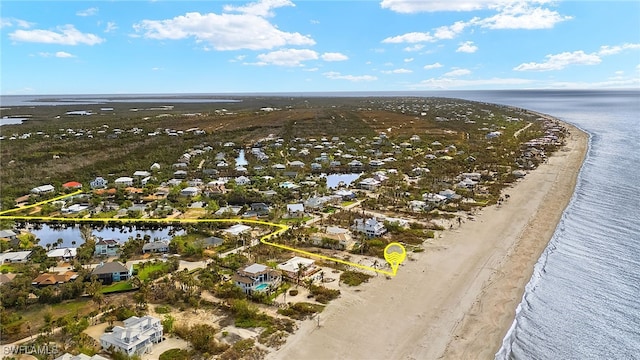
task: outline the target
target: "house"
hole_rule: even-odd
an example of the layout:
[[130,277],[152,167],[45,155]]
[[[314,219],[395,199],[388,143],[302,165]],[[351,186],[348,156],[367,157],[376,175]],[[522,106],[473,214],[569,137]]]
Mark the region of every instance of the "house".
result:
[[60,211],[64,214],[69,214],[78,213],[86,210],[90,208],[89,204],[73,204],[73,205],[66,207],[62,207]]
[[316,272],[320,271],[320,268],[314,265],[315,261],[311,259],[296,256],[284,262],[277,265],[277,269],[281,270],[285,276],[291,279],[296,280],[300,277],[301,278],[309,276]]
[[326,248],[338,249],[350,251],[355,243],[348,229],[332,226],[328,226],[324,233],[316,233],[311,235],[310,238],[311,241],[314,245],[319,246]]
[[132,275],[133,269],[132,265],[128,270],[121,262],[108,262],[104,263],[100,263],[92,272],[92,275],[96,275],[99,280],[106,284],[110,284],[110,283],[124,280],[128,280]]
[[133,186],[133,183],[134,179],[130,177],[118,177],[114,182],[116,187],[117,186]]
[[187,176],[187,171],[183,170],[178,170],[173,173],[174,178],[179,179],[185,179]]
[[29,259],[32,253],[31,249],[26,251],[19,251],[7,252],[0,254],[0,264],[9,263],[26,263]]
[[354,231],[358,232],[363,233],[368,237],[378,237],[386,233],[386,229],[383,223],[376,220],[376,218],[370,218],[368,219],[355,219],[352,227]]
[[83,185],[79,182],[75,181],[72,181],[62,184],[62,188],[65,189],[81,189]]
[[263,203],[253,203],[251,204],[250,205],[250,211],[255,213],[256,215],[261,216],[268,215],[270,211],[270,207],[267,204]]
[[161,167],[159,163],[155,163],[151,165],[150,170],[155,171],[160,170]]
[[304,204],[300,203],[296,204],[288,204],[287,207],[287,217],[292,218],[300,218],[304,217],[304,212],[305,214],[304,208]]
[[353,191],[341,189],[342,190],[337,190],[333,195],[340,196],[342,200],[347,201],[355,199],[356,197],[355,193],[353,193]]
[[289,165],[291,167],[296,167],[301,168],[305,166],[305,163],[301,161],[296,160],[296,161],[289,162],[288,166]]
[[4,239],[13,242],[18,240],[17,235],[13,230],[8,229],[6,230],[0,230],[0,239]]
[[75,258],[76,254],[77,248],[73,247],[74,248],[62,248],[54,249],[50,251],[47,253],[47,257],[51,258],[55,258],[59,261],[67,261],[72,259]]
[[230,215],[237,215],[242,209],[242,207],[238,206],[221,206],[214,214],[219,216]]
[[112,332],[104,333],[100,338],[100,343],[103,349],[122,352],[129,356],[136,355],[141,355],[145,353],[150,353],[153,345],[163,341],[163,327],[160,319],[148,315],[140,318],[133,316],[124,321],[124,326],[115,326]]
[[191,186],[185,188],[180,191],[180,195],[182,196],[191,197],[197,196],[200,191],[199,188]]
[[422,195],[423,200],[432,203],[441,203],[447,200],[447,197],[443,195],[431,193],[426,193]]
[[361,171],[363,168],[363,163],[357,160],[353,160],[347,164],[352,171]]
[[265,265],[255,263],[248,266],[238,269],[232,278],[236,286],[240,287],[244,292],[246,294],[250,295],[256,292],[268,292],[277,288],[282,280],[282,272],[270,268]]
[[31,193],[36,194],[42,194],[51,193],[55,191],[55,189],[52,185],[48,184],[49,185],[44,185],[36,187],[32,189],[31,188]]
[[438,193],[439,195],[443,196],[448,200],[455,199],[459,199],[461,196],[455,193],[456,192],[450,189],[446,189]]
[[236,178],[235,179],[235,183],[240,186],[244,186],[250,184],[251,182],[249,178],[245,176],[240,176]]
[[15,278],[17,274],[13,273],[8,273],[6,274],[0,273],[0,285],[5,284],[12,282]]
[[151,174],[150,172],[142,170],[137,170],[139,171],[135,171],[133,174],[134,177],[141,178],[149,177]]
[[246,225],[240,224],[236,224],[227,229],[224,230],[224,232],[228,233],[234,236],[238,236],[241,234],[251,230],[251,227]]
[[64,273],[45,273],[41,274],[32,281],[32,285],[37,286],[45,286],[61,284],[74,280],[78,277],[78,274],[72,271],[68,271]]
[[93,189],[102,189],[107,187],[108,181],[101,177],[97,177],[92,181],[90,183],[90,187]]
[[169,241],[165,240],[160,240],[156,241],[147,243],[144,244],[142,250],[143,253],[165,253],[169,251]]
[[95,244],[94,256],[117,256],[120,249],[120,244],[116,240],[112,239],[105,240],[101,239]]
[[371,191],[375,190],[379,187],[380,183],[381,182],[373,178],[366,178],[359,182],[358,185],[361,189],[367,190],[371,190]]

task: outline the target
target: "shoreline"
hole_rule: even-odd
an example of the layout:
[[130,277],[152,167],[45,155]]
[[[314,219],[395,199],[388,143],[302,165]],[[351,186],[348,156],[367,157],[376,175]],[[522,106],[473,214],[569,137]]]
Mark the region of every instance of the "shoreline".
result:
[[315,319],[302,322],[299,329],[289,337],[282,348],[267,355],[267,359],[307,358],[312,359],[346,358],[351,359],[455,359],[463,358],[492,359],[501,346],[504,337],[514,320],[516,308],[521,301],[525,288],[531,277],[536,263],[550,240],[565,209],[573,195],[578,175],[587,152],[588,135],[576,127],[545,114],[570,130],[565,146],[557,150],[548,160],[504,192],[510,194],[509,200],[499,207],[495,205],[482,209],[473,221],[467,221],[457,228],[443,232],[441,236],[426,245],[424,253],[412,253],[393,279],[387,280],[383,277],[373,278],[369,283],[355,289],[341,287],[342,296],[330,304],[320,316],[320,328]]

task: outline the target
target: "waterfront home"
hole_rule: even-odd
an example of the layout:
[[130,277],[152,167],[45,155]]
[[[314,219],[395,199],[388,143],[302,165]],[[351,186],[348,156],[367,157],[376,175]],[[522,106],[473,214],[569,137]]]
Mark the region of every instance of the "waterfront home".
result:
[[117,241],[113,239],[109,239],[105,240],[101,238],[95,245],[94,256],[106,256],[108,257],[113,256],[117,256],[120,249],[120,245]]
[[133,269],[133,265],[129,268],[125,267],[122,263],[118,262],[107,262],[105,263],[101,263],[92,271],[92,275],[96,275],[98,279],[105,284],[111,284],[109,283],[130,279],[132,275]]
[[160,240],[151,242],[144,244],[142,250],[143,254],[150,253],[167,253],[169,250],[169,241],[167,240]]
[[380,181],[377,180],[373,178],[366,178],[359,182],[358,183],[359,188],[366,190],[374,191],[375,190],[380,186]]
[[78,213],[89,209],[89,204],[73,204],[73,205],[66,207],[62,207],[60,211],[64,214],[69,214]]
[[0,239],[1,239],[13,242],[18,240],[17,235],[13,230],[8,229],[6,230],[0,230]]
[[139,355],[150,353],[153,345],[163,341],[163,326],[160,319],[148,315],[140,318],[134,316],[124,320],[124,327],[118,326],[113,327],[113,331],[104,333],[100,338],[100,344],[105,350],[122,352],[128,356]]
[[224,243],[224,239],[217,237],[213,236],[209,237],[197,240],[195,241],[199,244],[204,248],[208,248],[217,247],[223,244]]
[[19,251],[7,252],[0,254],[0,264],[9,263],[26,263],[29,259],[32,253],[31,249],[26,251]]
[[282,272],[270,268],[265,265],[255,263],[238,269],[232,278],[236,286],[240,287],[244,293],[250,295],[257,292],[267,293],[271,290],[275,289],[280,285],[282,278]]
[[74,258],[75,258],[76,254],[77,248],[73,247],[68,247],[70,248],[62,248],[54,249],[50,251],[47,253],[47,257],[56,259],[59,261],[68,261]]
[[277,269],[281,270],[286,277],[293,280],[297,280],[298,277],[303,278],[311,275],[316,272],[320,270],[320,268],[314,265],[315,261],[311,259],[296,256],[284,262],[277,265]]
[[383,223],[378,221],[376,218],[370,218],[366,219],[355,219],[352,229],[356,232],[364,233],[368,237],[378,237],[383,235],[387,231]]

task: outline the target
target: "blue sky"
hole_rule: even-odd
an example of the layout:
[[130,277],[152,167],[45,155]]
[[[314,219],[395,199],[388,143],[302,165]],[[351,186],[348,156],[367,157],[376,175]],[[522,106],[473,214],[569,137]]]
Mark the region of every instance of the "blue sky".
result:
[[302,92],[325,91],[404,91],[423,90],[640,88],[640,1],[466,0],[297,1],[293,0],[229,1],[158,1],[4,1],[0,2],[1,68],[0,92],[4,95],[41,94]]

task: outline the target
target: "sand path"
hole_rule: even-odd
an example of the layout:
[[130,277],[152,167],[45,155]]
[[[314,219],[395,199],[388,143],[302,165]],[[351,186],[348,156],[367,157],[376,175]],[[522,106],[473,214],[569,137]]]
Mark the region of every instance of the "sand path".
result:
[[380,276],[358,289],[342,288],[343,294],[321,314],[320,328],[315,321],[306,321],[278,352],[269,354],[268,359],[431,359],[493,358],[515,315],[515,308],[521,299],[524,288],[530,277],[535,263],[546,246],[572,194],[577,174],[586,153],[587,135],[570,126],[571,134],[564,149],[557,152],[544,164],[506,191],[511,198],[500,207],[495,206],[484,209],[475,218],[432,242],[424,253],[412,254],[414,261],[405,262],[394,279],[388,280]]

